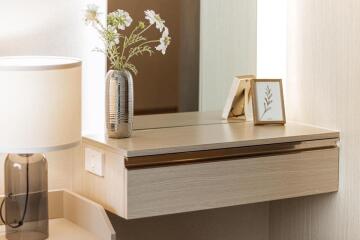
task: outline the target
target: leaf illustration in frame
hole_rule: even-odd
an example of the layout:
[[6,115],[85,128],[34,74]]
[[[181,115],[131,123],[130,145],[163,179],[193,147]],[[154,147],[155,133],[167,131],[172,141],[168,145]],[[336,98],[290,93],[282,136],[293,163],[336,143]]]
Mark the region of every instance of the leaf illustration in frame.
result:
[[270,87],[269,88],[269,84],[266,88],[265,92],[264,105],[264,111],[262,115],[261,114],[261,118],[262,120],[265,115],[265,114],[269,112],[272,108],[271,104],[273,103],[273,98],[272,100],[273,94]]

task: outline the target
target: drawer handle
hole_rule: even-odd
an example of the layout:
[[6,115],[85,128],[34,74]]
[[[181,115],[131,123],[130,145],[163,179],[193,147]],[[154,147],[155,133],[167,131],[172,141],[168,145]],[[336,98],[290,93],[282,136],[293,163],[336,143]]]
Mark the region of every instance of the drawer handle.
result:
[[201,151],[174,153],[150,156],[128,157],[125,161],[125,167],[128,169],[133,169],[153,167],[158,167],[168,165],[178,165],[214,161],[223,161],[238,158],[245,158],[269,155],[277,155],[295,153],[306,151],[311,151],[315,150],[337,148],[338,139],[326,139],[324,140],[318,140],[299,142],[268,144],[256,146],[250,146],[231,148]]

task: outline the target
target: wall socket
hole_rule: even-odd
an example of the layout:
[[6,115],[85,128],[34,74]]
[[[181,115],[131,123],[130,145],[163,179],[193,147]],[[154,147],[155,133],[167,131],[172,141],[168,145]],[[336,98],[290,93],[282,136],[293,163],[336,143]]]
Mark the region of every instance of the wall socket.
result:
[[86,147],[85,150],[85,170],[91,173],[101,177],[104,177],[104,169],[105,157],[104,153],[91,148]]

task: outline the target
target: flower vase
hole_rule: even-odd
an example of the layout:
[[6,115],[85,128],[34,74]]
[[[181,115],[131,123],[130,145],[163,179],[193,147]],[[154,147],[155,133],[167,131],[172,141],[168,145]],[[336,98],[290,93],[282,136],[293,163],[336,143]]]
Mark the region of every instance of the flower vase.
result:
[[106,80],[106,129],[108,137],[118,139],[131,137],[133,128],[134,106],[133,79],[131,74],[129,71],[123,70],[119,71],[115,70],[110,70],[107,75]]

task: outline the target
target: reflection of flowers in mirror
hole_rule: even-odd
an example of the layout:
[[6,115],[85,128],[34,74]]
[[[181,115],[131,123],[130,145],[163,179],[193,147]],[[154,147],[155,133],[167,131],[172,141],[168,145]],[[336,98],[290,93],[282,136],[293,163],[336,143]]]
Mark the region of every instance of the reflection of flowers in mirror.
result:
[[[111,69],[116,70],[130,70],[136,75],[138,71],[132,61],[134,57],[140,56],[146,54],[152,56],[155,50],[159,51],[165,56],[167,49],[171,43],[171,39],[168,28],[166,27],[165,22],[154,10],[145,10],[145,18],[148,22],[139,21],[128,34],[121,32],[131,27],[133,20],[129,13],[123,10],[119,9],[107,15],[107,23],[105,26],[100,20],[99,7],[93,4],[89,4],[85,14],[85,23],[92,26],[98,33],[105,45],[105,49],[96,48],[97,51],[105,54],[108,58],[111,65]],[[162,34],[161,39],[150,40],[143,35],[154,25]]]
[[169,35],[169,31],[168,28],[165,28],[165,31],[164,31],[160,40],[160,45],[157,46],[156,49],[157,50],[162,52],[162,54],[166,54],[167,47],[170,45],[171,41],[171,39]]
[[145,13],[146,16],[145,19],[149,20],[149,21],[152,26],[155,22],[156,26],[156,28],[160,30],[161,33],[165,27],[165,21],[162,19],[161,18],[159,14],[157,14],[152,10],[146,10]]

